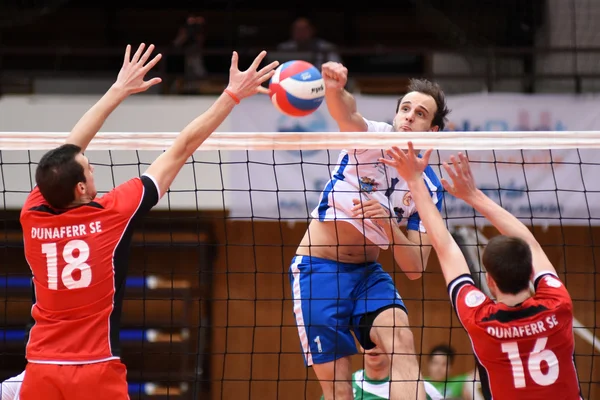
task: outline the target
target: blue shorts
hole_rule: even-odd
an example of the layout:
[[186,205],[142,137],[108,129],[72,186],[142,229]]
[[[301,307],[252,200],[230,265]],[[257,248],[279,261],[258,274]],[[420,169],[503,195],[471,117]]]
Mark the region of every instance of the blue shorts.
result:
[[360,320],[364,315],[386,307],[397,306],[406,309],[390,275],[384,271],[379,263],[348,264],[326,259],[307,256],[295,256],[290,267],[290,277],[293,300],[293,308],[306,365],[320,364],[358,353],[352,331],[361,344],[366,338],[361,338]]

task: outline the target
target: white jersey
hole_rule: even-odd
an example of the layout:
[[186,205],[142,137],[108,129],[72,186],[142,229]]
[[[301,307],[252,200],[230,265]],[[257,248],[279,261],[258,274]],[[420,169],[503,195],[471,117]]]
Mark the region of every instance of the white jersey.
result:
[[22,373],[14,377],[8,379],[1,383],[1,389],[1,397],[0,395],[1,400],[19,400],[19,394],[22,383],[25,375],[25,370]]
[[[311,216],[322,221],[339,220],[349,222],[373,243],[386,250],[390,243],[385,231],[369,219],[352,218],[353,199],[366,200],[377,199],[399,223],[405,219],[407,225],[407,229],[425,232],[406,182],[398,174],[395,168],[391,168],[379,162],[380,158],[390,158],[384,150],[372,149],[362,150],[342,150],[339,156],[337,164],[332,172],[332,176],[322,192],[317,207],[312,211]],[[441,182],[431,167],[427,166],[423,173],[423,177],[435,205],[441,211],[443,192]],[[370,121],[365,119],[369,132],[393,132],[393,127],[388,123]]]

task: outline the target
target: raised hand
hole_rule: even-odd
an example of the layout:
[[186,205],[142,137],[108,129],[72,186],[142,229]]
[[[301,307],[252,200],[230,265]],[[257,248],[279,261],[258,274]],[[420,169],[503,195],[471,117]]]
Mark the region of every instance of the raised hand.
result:
[[327,62],[322,65],[322,70],[321,70],[324,83],[326,89],[342,89],[346,86],[347,80],[348,70],[341,63],[333,62]]
[[275,68],[280,64],[277,60],[258,70],[260,64],[268,52],[263,51],[257,56],[249,68],[244,71],[240,71],[238,67],[238,53],[234,51],[232,57],[230,71],[229,83],[226,89],[240,100],[247,97],[260,93],[268,94],[269,90],[261,85],[271,78],[275,72]]
[[151,61],[147,62],[154,49],[154,45],[150,45],[144,53],[145,44],[143,42],[138,48],[135,54],[131,58],[131,46],[127,45],[124,57],[123,65],[113,86],[123,90],[128,94],[133,94],[145,91],[151,87],[161,82],[161,78],[156,77],[146,81],[144,80],[145,76],[159,61],[163,57],[159,52]]
[[446,179],[442,178],[441,182],[445,190],[452,195],[465,201],[470,204],[470,199],[476,195],[478,190],[475,183],[468,159],[464,154],[458,153],[458,161],[455,156],[451,156],[450,161],[454,165],[450,166],[444,161],[443,166],[452,181],[451,185]]
[[407,182],[417,179],[422,179],[422,173],[428,164],[432,149],[428,149],[420,159],[414,149],[412,142],[408,142],[408,151],[405,152],[396,146],[394,146],[386,151],[386,152],[392,159],[380,158],[379,161],[387,165],[395,168],[400,176]]

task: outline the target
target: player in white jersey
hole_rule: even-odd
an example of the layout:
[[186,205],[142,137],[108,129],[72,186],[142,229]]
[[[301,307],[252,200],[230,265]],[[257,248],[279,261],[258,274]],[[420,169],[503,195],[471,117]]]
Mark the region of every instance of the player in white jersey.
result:
[[20,400],[19,394],[22,383],[25,375],[25,370],[22,373],[16,376],[10,378],[2,382],[0,389],[0,400]]
[[[364,354],[363,360],[364,368],[356,371],[352,374],[352,378],[353,400],[385,400],[389,399],[390,385],[389,383],[390,363],[389,357],[385,354],[381,353],[379,349],[376,347],[368,351],[360,349]],[[426,394],[426,400],[443,400],[444,398],[436,388],[428,382],[424,382]],[[322,395],[321,400],[325,400]]]
[[[391,278],[377,261],[381,250],[391,246],[395,261],[411,280],[420,278],[425,268],[430,251],[430,244],[404,180],[394,170],[377,161],[387,154],[382,150],[344,150],[341,154],[316,208],[312,213],[313,218],[292,262],[290,273],[296,321],[306,364],[312,367],[321,384],[325,400],[351,400],[352,394],[350,356],[358,352],[352,332],[364,349],[368,350],[376,346],[392,358],[390,399],[426,399],[414,347],[413,335],[408,326],[407,310]],[[343,88],[347,81],[347,69],[339,63],[325,63],[322,68],[327,106],[341,131],[379,132],[410,131],[421,132],[443,130],[448,111],[443,93],[437,85],[425,80],[412,80],[408,93],[399,100],[392,125],[367,120],[357,112],[355,98]],[[429,167],[422,176],[430,190],[432,201],[441,209],[443,195],[440,180]],[[398,222],[406,222],[407,234],[399,228]]]

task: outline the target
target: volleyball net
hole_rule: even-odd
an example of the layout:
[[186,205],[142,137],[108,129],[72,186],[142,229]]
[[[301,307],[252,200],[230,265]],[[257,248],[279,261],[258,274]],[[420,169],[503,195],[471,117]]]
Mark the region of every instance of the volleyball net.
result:
[[[438,177],[446,176],[439,164],[460,150],[468,156],[479,188],[532,228],[572,295],[575,310],[576,362],[585,399],[600,396],[599,277],[596,266],[600,219],[600,132],[524,132],[354,133],[324,132],[215,132],[190,159],[154,211],[135,227],[122,323],[123,361],[127,364],[131,398],[151,397],[231,399],[320,398],[321,391],[313,372],[304,365],[293,308],[288,272],[290,263],[311,219],[310,214],[337,164],[339,149],[385,149],[395,145],[405,149],[409,140],[419,149],[435,148],[430,162]],[[18,214],[34,182],[34,169],[43,152],[63,143],[66,133],[4,132],[0,136],[0,236],[2,319],[0,369],[4,379],[22,372],[25,334],[31,305],[28,268],[24,259]],[[452,374],[469,373],[475,367],[472,350],[466,335],[451,308],[436,256],[432,255],[422,280],[410,281],[398,269],[389,250],[381,253],[380,263],[390,273],[408,309],[411,328],[425,377],[428,373],[428,356],[434,345],[451,345],[456,351]],[[100,132],[87,151],[100,195],[144,171],[172,141],[176,133],[136,133]],[[498,233],[479,215],[461,201],[445,193],[441,212],[467,259],[474,277],[486,288],[480,252],[488,239]],[[364,366],[360,354],[352,360],[356,371]]]

